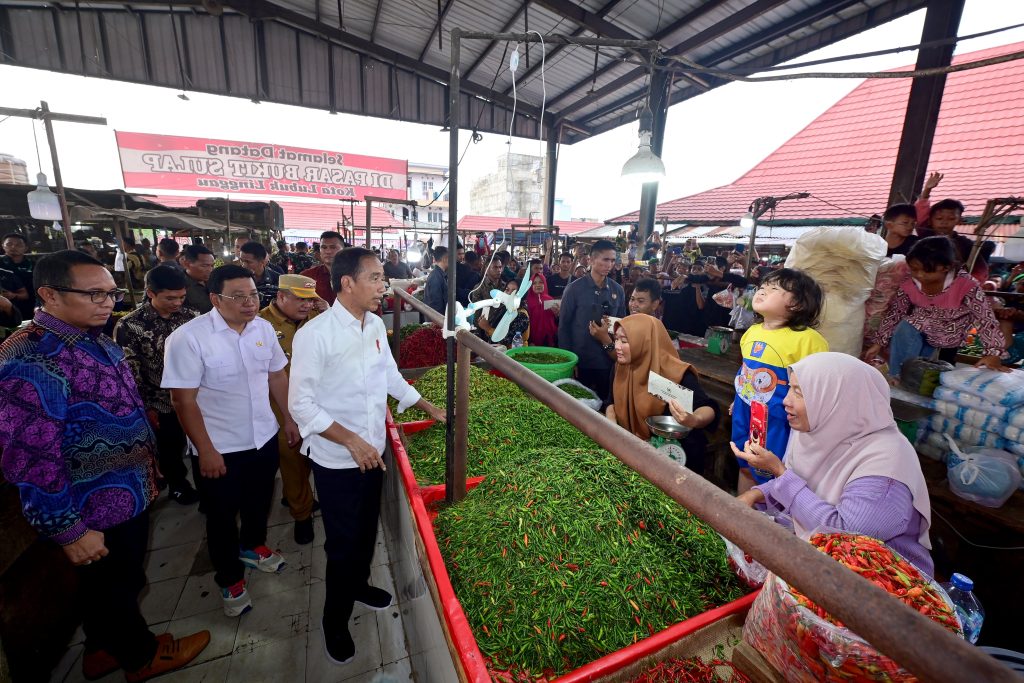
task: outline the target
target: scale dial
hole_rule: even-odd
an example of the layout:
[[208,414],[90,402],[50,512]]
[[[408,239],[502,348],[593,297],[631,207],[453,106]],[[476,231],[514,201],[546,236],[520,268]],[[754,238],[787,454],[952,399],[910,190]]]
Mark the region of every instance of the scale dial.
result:
[[658,447],[658,450],[682,466],[685,466],[686,456],[684,449],[677,443],[672,441],[669,441]]

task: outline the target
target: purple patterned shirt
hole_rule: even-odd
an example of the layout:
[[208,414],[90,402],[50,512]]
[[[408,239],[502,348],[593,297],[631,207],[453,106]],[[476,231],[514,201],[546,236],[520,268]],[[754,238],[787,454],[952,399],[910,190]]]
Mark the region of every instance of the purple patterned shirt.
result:
[[154,467],[154,439],[139,392],[120,347],[97,330],[86,333],[40,310],[31,324],[12,335],[0,347],[0,463],[5,478],[18,487],[26,520],[37,530],[62,545],[76,542],[89,530],[104,530],[142,513],[157,495]]
[[934,566],[929,551],[919,541],[922,516],[913,506],[913,499],[909,488],[901,482],[884,476],[866,476],[855,479],[845,486],[838,505],[831,505],[816,495],[802,478],[788,468],[782,476],[755,487],[765,496],[765,507],[769,512],[781,513],[798,520],[805,529],[827,528],[865,535],[880,539],[929,576],[933,576]]

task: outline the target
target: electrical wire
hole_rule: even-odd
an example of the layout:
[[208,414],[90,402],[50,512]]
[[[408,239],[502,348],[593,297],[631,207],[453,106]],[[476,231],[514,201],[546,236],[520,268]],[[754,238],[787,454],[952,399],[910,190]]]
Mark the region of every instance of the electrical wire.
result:
[[849,209],[838,205],[812,193],[808,193],[810,198],[815,199],[832,207],[853,215],[860,216],[867,218],[872,216],[862,212]]
[[967,538],[942,515],[933,508],[931,513],[940,519],[962,540],[969,545],[978,548],[991,550],[1008,551],[1017,551],[1024,550],[1024,546],[1002,547],[992,546],[975,543]]
[[38,172],[42,174],[42,165],[36,128],[34,117],[33,119],[30,119],[30,124],[32,128],[34,142],[37,156]]

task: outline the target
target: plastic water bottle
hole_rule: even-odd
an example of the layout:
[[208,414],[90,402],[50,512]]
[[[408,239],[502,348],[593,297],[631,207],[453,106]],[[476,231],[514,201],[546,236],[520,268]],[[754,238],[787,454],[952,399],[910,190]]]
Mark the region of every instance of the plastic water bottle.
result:
[[524,346],[524,340],[522,334],[518,331],[514,336],[512,340],[512,348],[519,348]]
[[962,623],[965,639],[972,644],[977,642],[984,618],[984,611],[976,596],[972,593],[973,589],[973,580],[959,573],[954,573],[949,583],[941,584],[949,596]]

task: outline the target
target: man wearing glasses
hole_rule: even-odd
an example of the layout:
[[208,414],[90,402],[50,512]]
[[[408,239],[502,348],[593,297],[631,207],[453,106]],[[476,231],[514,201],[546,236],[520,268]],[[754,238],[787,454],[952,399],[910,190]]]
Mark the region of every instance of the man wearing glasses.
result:
[[146,583],[144,560],[148,543],[148,507],[157,495],[153,469],[155,446],[145,408],[121,349],[100,331],[123,294],[101,263],[83,252],[65,250],[41,258],[33,271],[34,286],[43,304],[31,323],[0,344],[0,445],[3,476],[19,488],[25,519],[41,534],[59,545],[77,569],[86,645],[82,669],[87,678],[98,678],[123,667],[128,681],[140,681],[183,666],[196,657],[210,641],[208,630],[178,639],[152,634],[138,608],[138,594]]
[[[280,275],[277,293],[274,302],[260,311],[259,315],[273,326],[284,354],[290,361],[292,357],[292,341],[296,333],[307,321],[317,314],[324,303],[315,292],[316,280],[300,275]],[[299,452],[299,443],[289,444],[285,432],[278,432],[278,445],[283,494],[294,520],[294,541],[300,545],[310,544],[314,539],[313,513],[315,501],[310,483],[310,460]],[[282,422],[281,411],[274,405],[275,416]]]
[[298,430],[287,412],[288,377],[284,370],[287,361],[271,324],[257,316],[259,295],[249,270],[234,264],[214,269],[207,284],[213,309],[179,327],[166,339],[162,387],[170,390],[172,404],[193,448],[198,452],[200,475],[197,482],[206,511],[208,547],[226,616],[237,617],[252,607],[243,576],[247,566],[272,574],[285,566],[284,557],[265,546],[269,511],[278,463],[278,424],[270,405],[271,397],[282,412],[288,444],[298,444]]
[[114,329],[114,339],[122,347],[147,410],[147,417],[156,433],[160,472],[167,483],[170,497],[179,504],[190,505],[198,502],[198,496],[188,480],[183,458],[186,448],[186,437],[172,405],[169,391],[161,387],[164,364],[164,348],[167,337],[176,329],[198,315],[197,311],[184,306],[187,288],[186,274],[179,267],[163,264],[147,272],[145,276],[147,302],[122,318]]

